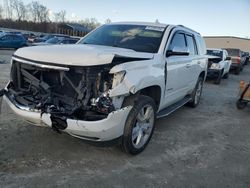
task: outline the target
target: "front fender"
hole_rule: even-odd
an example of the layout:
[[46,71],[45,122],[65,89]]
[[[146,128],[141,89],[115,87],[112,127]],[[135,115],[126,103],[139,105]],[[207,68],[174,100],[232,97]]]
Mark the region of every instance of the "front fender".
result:
[[122,82],[118,85],[112,89],[110,91],[110,97],[113,97],[123,95],[129,95],[130,93],[134,94],[140,90],[146,88],[146,87],[155,86],[155,85],[160,86],[162,91],[165,90],[162,88],[165,88],[165,84],[164,79],[165,79],[164,72],[164,65],[163,63],[158,61],[158,62],[152,59],[153,60],[137,61],[122,64],[116,66],[111,69],[110,73],[113,73],[122,71],[126,71],[126,74]]

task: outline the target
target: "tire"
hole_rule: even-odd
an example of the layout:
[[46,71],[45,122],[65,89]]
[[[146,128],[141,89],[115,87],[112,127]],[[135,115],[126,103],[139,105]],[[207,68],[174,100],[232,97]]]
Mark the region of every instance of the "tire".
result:
[[228,79],[229,77],[229,73],[226,73],[223,77],[223,79]]
[[187,105],[194,108],[198,106],[200,101],[201,93],[202,95],[203,82],[203,78],[201,77],[199,77],[196,84],[194,91],[193,91],[191,96],[192,98],[192,100],[191,101],[187,103]]
[[240,110],[244,109],[246,107],[247,103],[248,102],[244,102],[240,100],[238,100],[236,104],[236,107]]
[[236,67],[235,71],[235,75],[239,75],[241,71],[241,67]]
[[138,154],[144,150],[149,142],[152,136],[154,129],[155,125],[156,113],[156,107],[155,103],[153,99],[147,96],[142,95],[138,97],[138,98],[135,102],[133,107],[130,112],[128,116],[125,124],[124,133],[122,139],[122,147],[125,152],[134,155]]
[[219,73],[218,78],[214,81],[214,85],[215,84],[219,85],[221,81],[223,73],[223,70]]

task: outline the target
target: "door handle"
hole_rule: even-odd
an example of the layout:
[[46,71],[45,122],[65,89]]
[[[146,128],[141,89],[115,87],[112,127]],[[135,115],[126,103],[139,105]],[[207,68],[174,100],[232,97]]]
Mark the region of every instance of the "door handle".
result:
[[191,64],[186,64],[186,68],[190,68],[191,66]]

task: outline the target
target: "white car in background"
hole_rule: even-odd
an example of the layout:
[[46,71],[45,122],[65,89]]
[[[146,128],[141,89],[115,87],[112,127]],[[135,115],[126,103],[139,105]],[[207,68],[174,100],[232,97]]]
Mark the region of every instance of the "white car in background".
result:
[[207,77],[209,78],[213,78],[215,79],[214,83],[216,84],[220,84],[222,78],[228,79],[231,63],[231,59],[228,55],[228,52],[225,50],[223,49],[209,48],[207,49],[208,61],[208,68]]

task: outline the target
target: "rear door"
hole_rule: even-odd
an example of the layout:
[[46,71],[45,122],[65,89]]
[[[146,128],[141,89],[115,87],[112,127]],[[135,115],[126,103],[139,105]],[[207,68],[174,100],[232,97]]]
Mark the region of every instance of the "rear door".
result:
[[195,85],[196,85],[197,79],[199,75],[198,75],[200,72],[200,64],[201,62],[200,57],[198,54],[198,50],[197,45],[195,39],[195,37],[191,34],[190,33],[186,33],[186,37],[187,45],[189,51],[189,55],[187,58],[189,62],[189,66],[186,66],[187,70],[187,86],[189,91],[191,91],[193,90]]

